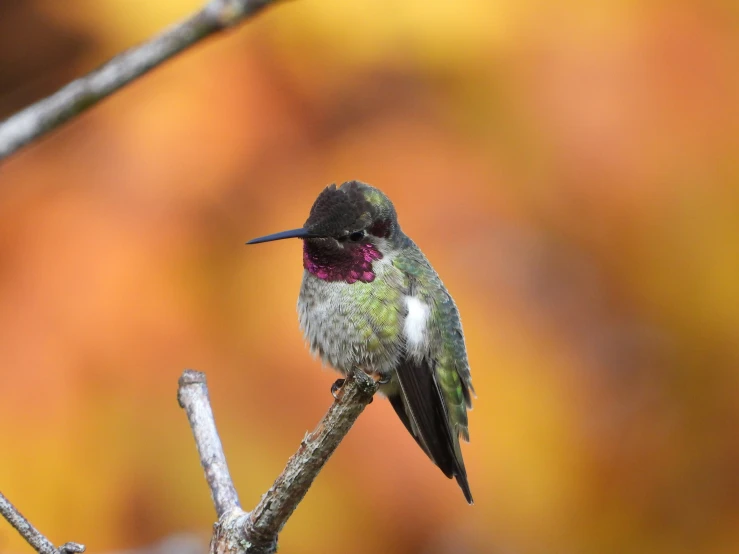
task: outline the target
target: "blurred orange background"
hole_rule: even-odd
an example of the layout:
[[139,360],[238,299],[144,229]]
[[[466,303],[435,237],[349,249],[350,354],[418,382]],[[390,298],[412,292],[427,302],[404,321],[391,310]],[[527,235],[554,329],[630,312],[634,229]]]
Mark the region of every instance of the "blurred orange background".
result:
[[[434,1],[300,0],[273,7],[248,24],[189,51],[0,165],[0,489],[56,544],[76,539],[95,552],[144,547],[176,533],[194,533],[205,545],[215,516],[185,416],[175,400],[177,379],[185,367],[206,371],[219,430],[242,504],[250,510],[332,401],[328,390],[336,376],[310,357],[298,328],[295,307],[302,272],[299,240],[245,248],[248,238],[302,225],[316,194],[327,184],[356,178],[380,187],[394,200],[404,230],[422,247],[461,308],[477,396],[464,452],[477,505],[468,507],[457,487],[427,460],[384,401],[373,402],[323,471],[281,535],[280,553],[739,553],[739,11],[735,2]],[[202,1],[86,0],[0,3],[0,117],[7,115],[193,12]],[[0,552],[30,551],[5,522],[0,522]]]

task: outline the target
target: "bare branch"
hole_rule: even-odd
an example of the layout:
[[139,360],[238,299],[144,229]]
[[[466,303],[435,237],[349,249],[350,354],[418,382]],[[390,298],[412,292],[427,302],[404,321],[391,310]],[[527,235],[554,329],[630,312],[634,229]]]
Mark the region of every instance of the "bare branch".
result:
[[0,495],[0,513],[21,535],[35,550],[41,554],[68,554],[81,553],[85,551],[85,546],[77,543],[69,542],[65,544],[58,549],[25,518],[1,492]]
[[[372,398],[377,389],[376,383],[363,372],[359,371],[347,378],[339,392],[336,400],[313,432],[306,435],[297,452],[289,459],[283,472],[249,515],[246,532],[251,542],[264,547],[276,546],[277,536],[299,503],[303,498],[317,475],[343,439]],[[266,549],[270,553],[275,550]]]
[[218,518],[232,510],[240,508],[239,499],[230,475],[220,439],[216,428],[213,414],[210,404],[206,380],[204,373],[186,369],[179,380],[178,399],[180,406],[185,409],[195,440]]
[[[211,543],[211,553],[225,553],[272,554],[276,552],[278,535],[297,506],[304,497],[316,477],[376,392],[378,386],[371,378],[361,371],[348,377],[336,396],[336,400],[313,432],[307,434],[296,453],[288,461],[284,470],[251,513],[246,513],[241,510],[228,472],[208,401],[204,374],[187,370],[180,379],[180,403],[187,411],[206,475],[219,517]],[[217,448],[211,452],[208,444],[216,444]],[[211,477],[216,472],[221,478]],[[229,491],[226,495],[219,487]],[[219,498],[227,499],[219,504]],[[217,468],[213,470],[213,459]]]
[[99,68],[65,86],[52,95],[24,109],[0,123],[0,161],[26,144],[53,130],[132,81],[179,53],[211,35],[235,25],[250,18],[274,0],[210,0],[201,10],[182,22],[174,25],[149,41],[115,57]]

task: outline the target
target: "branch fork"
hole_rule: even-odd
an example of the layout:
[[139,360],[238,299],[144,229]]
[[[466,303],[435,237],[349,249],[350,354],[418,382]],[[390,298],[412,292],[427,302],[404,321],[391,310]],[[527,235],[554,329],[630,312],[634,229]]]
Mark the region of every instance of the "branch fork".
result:
[[0,492],[0,513],[39,554],[78,554],[85,551],[85,546],[81,544],[73,542],[68,542],[57,548],[23,516],[17,508]]
[[335,397],[335,401],[314,430],[306,435],[297,451],[288,461],[283,471],[253,510],[248,513],[242,510],[229,473],[209,402],[205,374],[187,369],[179,380],[178,400],[188,416],[218,518],[211,544],[211,553],[235,552],[253,554],[271,554],[276,552],[278,535],[320,471],[366,406],[370,403],[378,386],[371,377],[360,371],[348,376]]

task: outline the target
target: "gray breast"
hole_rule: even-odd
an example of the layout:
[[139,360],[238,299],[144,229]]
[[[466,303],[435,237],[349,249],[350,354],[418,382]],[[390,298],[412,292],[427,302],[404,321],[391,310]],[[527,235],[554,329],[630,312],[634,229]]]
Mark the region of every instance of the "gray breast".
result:
[[341,281],[330,282],[322,280],[306,271],[303,278],[298,304],[300,326],[312,352],[320,357],[323,362],[345,374],[354,367],[385,376],[390,375],[396,366],[401,353],[402,345],[398,336],[389,336],[372,316],[372,306],[365,299],[374,284],[357,282],[351,284]]

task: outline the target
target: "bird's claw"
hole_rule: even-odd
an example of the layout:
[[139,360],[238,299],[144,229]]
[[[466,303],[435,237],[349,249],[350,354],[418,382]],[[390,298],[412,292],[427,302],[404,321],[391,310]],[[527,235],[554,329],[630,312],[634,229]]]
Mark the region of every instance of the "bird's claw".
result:
[[345,382],[345,379],[341,378],[335,381],[332,385],[330,391],[331,389],[331,393],[335,400],[339,400],[339,393]]
[[[335,400],[340,400],[341,396],[341,390],[346,380],[344,378],[340,378],[333,383],[331,387],[331,393]],[[373,403],[374,397],[371,397],[368,403],[369,404]]]

